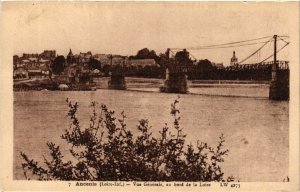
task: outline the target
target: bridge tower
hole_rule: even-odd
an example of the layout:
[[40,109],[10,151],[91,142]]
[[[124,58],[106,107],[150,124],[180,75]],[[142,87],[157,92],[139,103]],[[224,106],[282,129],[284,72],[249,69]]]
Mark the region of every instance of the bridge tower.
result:
[[280,70],[278,66],[277,55],[277,35],[274,35],[274,60],[272,66],[272,78],[269,90],[269,99],[272,100],[289,100],[289,70]]

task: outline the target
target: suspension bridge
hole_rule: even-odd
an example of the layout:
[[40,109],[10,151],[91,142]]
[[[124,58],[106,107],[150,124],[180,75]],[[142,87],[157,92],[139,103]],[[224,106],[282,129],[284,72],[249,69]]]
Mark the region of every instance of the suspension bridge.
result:
[[[245,70],[268,69],[272,69],[272,78],[270,84],[269,99],[274,100],[289,100],[289,60],[277,60],[278,54],[282,50],[289,45],[288,36],[279,36],[275,35],[273,36],[263,37],[259,38],[241,41],[227,43],[214,45],[203,46],[186,48],[186,50],[193,51],[197,50],[212,49],[223,49],[257,45],[258,44],[262,44],[261,46],[249,55],[240,61],[233,64],[229,66],[224,69],[226,71],[231,71],[236,72]],[[175,62],[168,64],[166,75],[166,79],[164,87],[163,86],[162,91],[168,92],[185,93],[188,91],[187,82],[187,74],[196,69],[191,65],[179,64]],[[270,46],[273,46],[272,53],[270,54],[262,54],[262,52],[270,51]],[[171,49],[172,56],[174,56],[174,50],[181,50],[176,48]],[[278,42],[280,41],[284,44],[280,46],[278,48]],[[195,59],[195,57],[191,54],[190,56]],[[253,57],[257,61],[253,62]],[[261,56],[265,55],[265,57]]]
[[[272,77],[270,82],[269,99],[274,100],[289,100],[289,60],[278,60],[278,54],[289,45],[288,38],[290,37],[283,35],[280,36],[276,35],[273,36],[269,36],[246,40],[226,43],[194,47],[189,47],[184,49],[180,48],[170,48],[169,50],[171,55],[168,55],[168,60],[166,66],[166,77],[164,85],[161,89],[162,92],[179,93],[188,93],[187,74],[195,70],[194,64],[180,63],[170,58],[175,56],[174,51],[183,50],[188,50],[190,53],[195,51],[228,49],[259,45],[262,45],[259,47],[245,58],[223,69],[226,71],[235,71],[259,69],[272,69]],[[112,75],[109,83],[110,89],[126,89],[125,74],[117,73]],[[192,59],[197,60],[193,54],[189,54]]]
[[[275,60],[270,60],[285,48],[289,45],[289,42],[285,40],[290,37],[286,36],[279,36],[275,35],[273,36],[269,36],[253,39],[241,41],[227,43],[223,44],[213,45],[194,47],[185,48],[184,50],[190,51],[190,56],[191,58],[196,60],[196,58],[191,52],[194,51],[211,50],[213,51],[219,49],[238,48],[240,47],[251,46],[259,44],[264,44],[261,46],[252,53],[234,65],[231,65],[225,68],[230,70],[235,69],[248,68],[261,66],[266,65],[272,65]],[[289,61],[285,60],[276,60],[279,68],[287,69]],[[182,48],[170,48],[171,57],[174,57],[176,51],[183,50]],[[279,43],[278,39],[284,43],[281,47],[277,48]],[[261,59],[263,54],[266,58]],[[273,47],[274,44],[274,50],[271,49],[271,45]],[[265,51],[272,51],[271,54]],[[269,38],[267,41],[263,39]],[[174,65],[169,67],[175,67]],[[183,68],[188,66],[182,66]],[[261,52],[265,52],[264,54]],[[257,41],[262,40],[264,41]],[[255,60],[252,59],[257,59]],[[177,65],[179,64],[174,64]]]

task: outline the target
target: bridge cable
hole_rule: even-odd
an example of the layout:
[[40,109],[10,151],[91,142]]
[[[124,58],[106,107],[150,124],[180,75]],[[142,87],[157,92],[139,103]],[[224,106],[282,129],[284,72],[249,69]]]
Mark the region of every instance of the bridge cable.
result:
[[286,43],[290,43],[288,42],[283,39],[279,37],[278,38]]
[[[254,41],[264,39],[271,37],[272,36],[267,36],[265,37],[264,37],[253,39],[240,41],[227,43],[219,44],[211,45],[203,46],[195,47],[185,48],[188,49],[197,49],[212,48],[218,47],[223,48],[223,47],[219,47],[222,46],[231,45],[238,44],[246,42]],[[170,49],[177,50],[182,48],[172,48]],[[257,43],[252,43],[249,45],[254,44],[259,44]],[[245,44],[243,45],[247,45],[249,44]],[[262,43],[264,42],[259,42]],[[225,48],[227,47],[224,47],[224,49]]]
[[171,57],[175,57],[175,56],[174,52],[170,49],[171,55]]
[[193,55],[190,53],[189,53],[191,57],[195,60],[197,60],[197,58]]
[[211,49],[215,49],[224,48],[239,47],[247,46],[252,45],[260,44],[270,42],[268,41],[265,41],[261,42],[252,43],[244,44],[236,45],[228,46],[214,47],[200,48],[195,48],[197,47],[190,48],[186,48],[189,50],[196,50]]
[[289,36],[287,35],[284,35],[280,36],[276,36],[278,37],[289,38]]
[[[279,52],[288,45],[289,45],[289,43],[288,41],[285,45],[275,52],[278,53]],[[275,55],[273,54],[271,55],[259,63],[260,64],[267,60],[273,56]]]
[[247,60],[254,55],[259,51],[267,44],[273,40],[273,36],[269,41],[265,42],[265,44],[264,44],[257,50],[250,55],[241,61],[237,63],[240,64]]
[[[227,46],[211,47],[195,47],[185,48],[188,50],[196,50],[211,49],[215,49],[224,48],[239,47],[253,45],[265,43],[270,41],[264,41],[262,42],[258,42],[245,44],[235,45]],[[183,48],[172,48],[172,50],[180,50]]]
[[268,36],[264,37],[253,39],[240,41],[227,43],[219,44],[204,46],[199,46],[204,48],[207,47],[215,47],[227,45],[237,44],[247,42],[259,40],[268,38],[271,36]]

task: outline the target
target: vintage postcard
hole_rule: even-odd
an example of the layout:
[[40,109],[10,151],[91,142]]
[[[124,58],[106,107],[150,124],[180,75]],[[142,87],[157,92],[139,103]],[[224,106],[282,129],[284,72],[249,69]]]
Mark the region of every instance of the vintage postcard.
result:
[[61,191],[65,190],[74,191],[220,191],[228,190],[245,191],[299,191],[299,2],[57,2],[2,2],[0,11],[1,19],[1,68],[0,72],[1,132],[1,191],[35,191],[40,190]]

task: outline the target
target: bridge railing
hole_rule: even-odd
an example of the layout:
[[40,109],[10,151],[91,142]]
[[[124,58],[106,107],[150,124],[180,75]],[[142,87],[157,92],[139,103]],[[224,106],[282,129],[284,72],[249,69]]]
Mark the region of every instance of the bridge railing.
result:
[[[267,62],[254,63],[248,64],[241,64],[233,66],[226,67],[225,69],[230,70],[236,70],[251,69],[255,69],[268,68],[268,67],[273,65],[274,61],[269,61]],[[289,61],[282,60],[278,60],[277,63],[277,68],[281,70],[289,69]]]
[[[267,62],[253,63],[234,65],[236,66],[229,66],[224,68],[223,70],[228,71],[232,71],[251,70],[271,70],[272,64],[273,66],[274,61],[269,61]],[[175,63],[171,63],[173,64],[168,65],[169,73],[188,73],[192,71],[197,71],[198,68],[194,65],[180,65]],[[289,69],[289,61],[282,60],[278,60],[277,63],[277,69],[281,70],[285,70]]]

